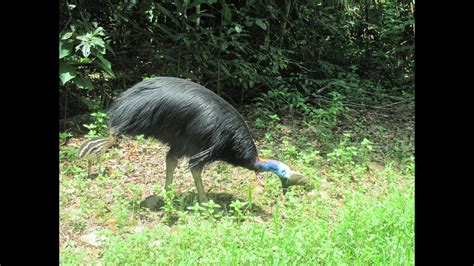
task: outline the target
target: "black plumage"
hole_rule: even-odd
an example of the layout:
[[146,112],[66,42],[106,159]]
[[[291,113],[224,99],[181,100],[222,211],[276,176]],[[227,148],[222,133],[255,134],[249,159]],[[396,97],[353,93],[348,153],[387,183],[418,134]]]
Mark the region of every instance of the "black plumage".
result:
[[191,81],[170,77],[160,77],[140,82],[124,92],[116,101],[108,112],[109,120],[109,127],[118,134],[139,135],[151,136],[169,145],[170,149],[167,155],[166,166],[166,189],[171,184],[173,172],[176,167],[178,158],[186,156],[190,158],[189,166],[195,180],[200,201],[206,200],[200,176],[204,165],[214,161],[219,160],[255,171],[265,171],[262,167],[256,164],[258,153],[250,132],[244,120],[237,110],[219,96],[202,86]]
[[190,166],[204,165],[215,160],[221,160],[237,166],[241,166],[255,171],[253,164],[258,154],[250,132],[242,117],[234,107],[213,92],[198,84],[187,80],[169,77],[161,77],[140,82],[128,90],[118,99],[109,112],[109,126],[121,134],[153,136],[171,147],[171,153],[177,157],[190,156]]

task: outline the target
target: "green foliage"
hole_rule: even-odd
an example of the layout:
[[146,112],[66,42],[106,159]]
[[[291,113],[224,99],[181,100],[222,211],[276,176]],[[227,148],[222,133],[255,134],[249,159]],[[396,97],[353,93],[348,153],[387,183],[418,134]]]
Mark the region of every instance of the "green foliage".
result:
[[343,100],[370,105],[392,104],[394,99],[414,97],[414,21],[410,3],[389,1],[379,2],[292,2],[289,13],[285,14],[284,2],[261,2],[250,0],[237,2],[189,0],[156,2],[152,1],[81,2],[74,5],[61,1],[61,32],[59,38],[61,84],[65,87],[73,83],[80,88],[92,88],[92,84],[105,84],[93,92],[89,90],[79,90],[70,97],[101,98],[100,104],[103,109],[117,93],[145,77],[158,76],[176,76],[188,78],[199,82],[236,103],[254,101],[272,114],[279,114],[283,112],[300,113],[331,123],[332,118],[321,118],[323,111],[327,111],[336,92]]
[[106,113],[101,112],[91,113],[92,119],[92,123],[88,124],[84,124],[84,128],[85,127],[90,130],[89,131],[87,135],[87,136],[91,137],[100,136],[105,136],[108,134],[107,129],[107,117]]
[[210,218],[217,219],[221,217],[222,217],[222,213],[220,210],[221,206],[220,205],[216,203],[215,203],[212,199],[207,202],[201,204],[197,203],[193,206],[188,207],[188,210],[192,210],[196,216],[206,218]]
[[[271,90],[265,93],[262,93],[260,97],[255,98],[256,102],[255,106],[264,108],[265,109],[272,113],[282,113],[289,112],[293,113],[294,110],[298,110],[303,112],[307,111],[310,107],[306,103],[307,97],[303,97],[303,95],[296,91],[292,91],[283,85],[282,85],[277,89]],[[271,116],[272,120],[274,120]]]
[[[413,216],[414,214],[414,208],[413,193],[405,198],[397,192],[385,198],[380,202],[364,202],[362,198],[357,194],[348,199],[348,204],[339,212],[338,216],[341,221],[335,228],[335,236],[339,243],[340,249],[344,252],[344,256],[353,256],[361,262],[366,263],[370,261],[382,261],[388,259],[401,264],[413,262],[414,242],[413,234],[414,226]],[[385,254],[380,253],[384,249]]]
[[[75,176],[83,176],[87,175],[87,170],[84,169],[84,168],[74,165],[72,165],[64,169],[62,173],[66,175],[69,174],[71,174]],[[75,154],[75,150],[74,152],[71,150],[68,152],[65,153],[68,154],[69,157],[72,157],[72,154]],[[65,158],[67,157],[63,153],[62,157]]]
[[244,218],[247,213],[248,209],[248,202],[242,202],[238,200],[235,200],[228,206],[231,207],[231,214],[232,212],[237,222],[241,222]]
[[[222,219],[218,222],[190,219],[184,224],[177,224],[171,231],[168,226],[161,224],[137,233],[128,232],[121,235],[111,234],[103,234],[107,239],[101,253],[101,263],[110,264],[133,264],[137,262],[149,264],[188,264],[192,263],[233,264],[237,262],[244,264],[303,264],[307,263],[324,264],[414,264],[414,201],[412,191],[406,196],[398,189],[394,194],[376,199],[359,194],[355,194],[347,198],[347,203],[336,211],[333,223],[320,210],[320,219],[310,218],[317,213],[315,209],[324,210],[328,208],[319,201],[313,203],[300,201],[279,206],[271,223],[258,223],[251,220],[236,223],[229,219]],[[83,260],[90,263],[94,262],[90,257],[87,261],[82,250],[69,248],[61,251],[61,262],[76,264]],[[290,201],[297,200],[297,197],[291,197]],[[301,212],[301,208],[306,208],[307,212]]]
[[354,165],[362,162],[367,161],[373,148],[373,143],[367,139],[365,139],[357,146],[352,146],[350,142],[351,135],[348,133],[344,133],[342,139],[339,143],[337,147],[332,152],[328,153],[328,161],[333,163],[336,165],[342,165],[349,164]]
[[145,135],[141,134],[136,136],[136,140],[140,142],[144,142],[145,140]]
[[117,200],[112,208],[114,218],[117,223],[118,228],[122,228],[130,224],[131,224],[130,218],[131,219],[132,219],[131,212],[130,208],[126,205],[126,203],[121,200]]
[[67,131],[62,131],[64,132],[60,132],[59,135],[60,144],[65,144],[69,138],[71,138],[73,136],[71,132]]
[[175,204],[177,200],[177,198],[174,186],[173,187],[172,185],[170,190],[165,192],[164,197],[164,204],[162,208],[164,212],[165,219],[167,222],[171,222],[176,220],[178,214],[178,210],[175,208]]
[[90,79],[83,69],[82,65],[94,64],[98,66],[104,71],[113,77],[114,75],[111,68],[111,64],[104,56],[107,50],[113,53],[111,48],[104,39],[106,35],[104,28],[99,26],[96,22],[90,22],[89,16],[84,15],[82,20],[76,20],[66,26],[60,34],[59,43],[60,75],[61,85],[65,85],[70,81],[74,82],[78,88],[86,89],[90,89],[94,87]]
[[204,213],[205,218],[206,217],[219,218],[223,215],[222,214],[219,210],[221,206],[220,205],[216,203],[215,203],[212,199],[207,202],[202,204],[206,210]]
[[61,264],[68,265],[72,265],[86,261],[89,256],[86,252],[77,250],[73,248],[69,247],[66,247],[60,254],[60,258]]
[[[318,143],[324,141],[318,130],[327,130],[331,126],[325,125],[316,128],[312,121],[296,120],[292,127],[281,123],[288,119],[288,115],[276,115],[281,120],[272,121],[268,115],[261,118],[262,134],[258,141],[261,157],[282,160],[309,178],[310,184],[306,187],[293,187],[282,197],[280,180],[272,173],[265,173],[266,185],[262,191],[250,184],[249,175],[253,180],[253,172],[227,165],[210,165],[204,175],[211,175],[209,180],[215,180],[214,172],[221,178],[218,185],[224,192],[207,203],[199,204],[182,187],[193,185],[192,179],[181,179],[186,185],[180,184],[180,191],[172,190],[163,194],[164,205],[159,211],[147,211],[132,207],[142,200],[150,185],[141,174],[151,172],[147,163],[130,167],[128,162],[117,164],[118,154],[110,153],[111,174],[93,179],[87,178],[83,164],[75,159],[72,147],[77,143],[61,144],[60,179],[61,264],[222,264],[265,265],[269,264],[392,265],[409,265],[414,263],[414,159],[410,139],[384,124],[367,125],[352,117],[345,117],[346,111],[341,109],[338,117],[355,122],[351,128],[345,120],[338,120],[346,129],[346,135],[334,130],[330,138],[342,138],[321,148]],[[407,148],[395,152],[402,160],[392,162],[392,155],[380,149],[381,140],[390,140],[387,147],[404,144]],[[92,231],[105,239],[99,247],[92,248],[80,238]],[[374,155],[381,156],[383,168],[379,170],[367,169]],[[147,141],[139,141],[141,146],[152,145],[166,153],[166,148]],[[152,185],[151,191],[162,189],[163,180]],[[333,95],[336,99],[332,105],[338,107],[339,95]],[[413,128],[406,126],[401,133],[408,133]],[[176,171],[176,175],[184,175],[182,171]],[[229,201],[227,193],[233,194]]]
[[191,206],[187,207],[187,209],[193,211],[195,215],[199,217],[201,214],[201,213],[205,211],[206,209],[197,202],[196,202],[194,206]]
[[71,149],[63,149],[65,150],[60,150],[59,155],[60,160],[66,160],[76,158],[77,152],[75,150]]
[[312,118],[316,124],[324,125],[330,128],[336,126],[338,122],[338,119],[342,113],[349,109],[344,107],[342,102],[345,97],[337,92],[331,92],[332,99],[327,109],[320,108],[310,109],[308,107],[306,113]]

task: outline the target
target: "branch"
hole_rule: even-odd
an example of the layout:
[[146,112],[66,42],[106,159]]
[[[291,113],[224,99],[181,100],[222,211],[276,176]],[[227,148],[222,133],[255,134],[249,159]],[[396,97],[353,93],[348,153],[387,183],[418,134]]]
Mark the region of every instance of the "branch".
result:
[[70,22],[71,22],[72,18],[71,10],[69,8],[69,3],[70,2],[66,1],[66,7],[68,11],[69,16],[68,20],[65,25],[63,29],[60,32],[60,34],[66,29]]

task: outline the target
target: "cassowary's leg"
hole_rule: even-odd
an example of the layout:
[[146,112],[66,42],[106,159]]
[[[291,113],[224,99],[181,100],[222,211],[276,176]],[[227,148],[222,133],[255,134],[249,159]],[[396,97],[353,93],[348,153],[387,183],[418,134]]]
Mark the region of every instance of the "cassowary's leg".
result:
[[88,178],[90,176],[91,162],[90,160],[87,160],[88,165],[87,176]]
[[171,149],[170,149],[167,154],[166,159],[166,173],[165,190],[169,192],[169,188],[172,183],[173,179],[173,175],[174,171],[176,168],[178,163],[178,159],[175,155]]
[[100,159],[101,159],[99,154],[96,154],[96,158],[95,161],[97,162],[98,168],[98,174],[103,175],[102,170],[102,168]]
[[202,182],[201,176],[202,170],[203,168],[200,166],[195,166],[190,169],[193,176],[198,193],[198,199],[200,203],[202,203],[207,202],[207,198],[205,194],[204,189]]

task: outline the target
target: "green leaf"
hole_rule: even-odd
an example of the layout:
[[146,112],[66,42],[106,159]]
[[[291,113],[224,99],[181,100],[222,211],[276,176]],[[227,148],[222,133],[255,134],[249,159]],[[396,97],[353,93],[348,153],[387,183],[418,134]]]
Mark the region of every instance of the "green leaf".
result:
[[92,37],[90,41],[92,43],[97,46],[102,47],[100,48],[105,48],[105,43],[101,38],[97,37]]
[[93,35],[105,36],[103,35],[105,35],[104,30],[102,27],[97,27],[94,31]]
[[97,62],[102,69],[103,69],[109,74],[114,77],[115,76],[113,72],[111,67],[111,63],[106,59],[100,55],[97,55],[98,59],[99,57],[100,62]]
[[88,43],[83,43],[82,46],[82,50],[81,48],[82,54],[85,55],[83,56],[87,58],[90,54],[91,53],[90,48],[90,44]]
[[71,43],[63,43],[61,40],[59,43],[59,59],[63,58],[71,54],[73,48]]
[[219,69],[224,72],[227,76],[232,76],[229,71],[226,65],[222,63],[220,64],[219,65]]
[[229,23],[230,23],[232,19],[232,15],[231,10],[227,4],[224,4],[222,8],[222,13],[224,22]]
[[73,32],[71,31],[72,32],[67,32],[63,35],[62,35],[61,39],[63,40],[67,40],[68,39],[72,36]]
[[67,83],[67,82],[75,77],[76,77],[77,72],[76,71],[73,67],[68,64],[64,62],[60,62],[60,77],[62,84],[63,85]]
[[108,50],[110,52],[115,56],[116,56],[115,52],[113,50],[109,45],[110,44],[105,43],[105,47],[107,51]]
[[176,18],[172,13],[162,6],[158,4],[156,4],[157,9],[161,12],[159,13],[161,13],[170,18],[175,25],[179,25],[179,20],[177,19]]
[[164,25],[157,25],[159,24],[155,25],[163,32],[170,37],[172,37],[175,35],[172,31],[171,33],[171,30]]
[[221,46],[220,47],[222,51],[225,51],[228,47],[228,42],[223,41],[225,42],[221,43]]
[[240,25],[236,25],[234,28],[237,33],[243,32],[242,31],[242,27]]
[[262,19],[256,19],[255,21],[256,25],[260,27],[261,29],[266,30],[267,28],[267,26],[264,20]]
[[216,46],[218,45],[216,37],[212,34],[211,33],[210,38],[211,40],[213,45]]
[[84,35],[78,36],[77,35],[76,39],[81,40],[83,42],[87,42],[89,39],[89,34]]
[[92,58],[88,58],[80,57],[78,61],[83,64],[89,64],[93,62],[93,59]]
[[94,87],[90,80],[82,77],[77,77],[72,80],[79,88],[84,89],[89,89],[94,88]]

